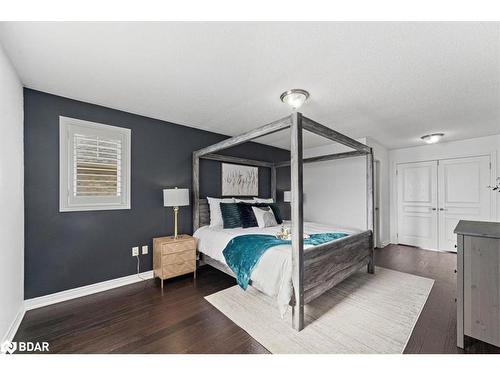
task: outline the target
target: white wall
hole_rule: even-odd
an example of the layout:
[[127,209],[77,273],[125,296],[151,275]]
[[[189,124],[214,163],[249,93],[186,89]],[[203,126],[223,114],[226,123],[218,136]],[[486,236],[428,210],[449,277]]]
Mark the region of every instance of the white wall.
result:
[[[366,212],[366,160],[363,156],[355,158],[343,159],[338,160],[304,164],[304,216],[306,220],[348,227],[364,229],[367,223]],[[388,179],[389,167],[387,150],[371,138],[363,138],[357,140],[372,147],[374,151],[374,158],[380,162],[380,182],[379,197],[380,226],[379,231],[382,244],[387,244],[389,240],[389,186]],[[304,150],[304,157],[309,157],[347,151],[352,149],[333,144]]]
[[13,68],[0,46],[0,241],[1,245],[0,256],[0,340],[12,339],[23,312],[24,293],[23,289],[24,273],[24,242],[23,157],[23,88]]
[[[391,170],[390,173],[390,234],[391,242],[396,242],[397,222],[397,198],[396,175],[396,165],[400,163],[433,160],[493,154],[492,161],[492,169],[494,176],[498,176],[500,161],[500,135],[491,135],[493,136],[482,137],[458,141],[440,143],[432,145],[424,145],[415,147],[392,150],[389,153]],[[492,196],[496,206],[496,220],[500,222],[500,194],[494,193]]]
[[[366,167],[364,158],[352,158],[341,160],[307,164],[304,165],[304,215],[307,220],[343,226],[362,228],[366,227],[365,177]],[[371,138],[357,139],[373,148],[375,160],[380,161],[380,179],[379,194],[380,226],[379,231],[382,245],[392,242],[396,242],[396,203],[397,194],[395,186],[395,172],[397,163],[420,161],[493,154],[492,166],[495,176],[500,176],[500,135],[484,137],[394,150],[388,150]],[[349,151],[349,149],[338,145],[328,145],[304,150],[304,157],[316,156],[338,152]],[[496,220],[500,222],[500,194],[493,194],[494,203],[496,207]]]

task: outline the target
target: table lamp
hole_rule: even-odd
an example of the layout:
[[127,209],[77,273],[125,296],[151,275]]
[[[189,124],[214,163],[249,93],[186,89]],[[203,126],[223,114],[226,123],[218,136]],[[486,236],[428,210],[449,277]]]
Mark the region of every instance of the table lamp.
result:
[[174,215],[174,238],[177,239],[178,237],[178,212],[180,206],[189,206],[189,189],[183,189],[185,188],[178,189],[177,187],[173,189],[163,189],[164,207],[173,207]]

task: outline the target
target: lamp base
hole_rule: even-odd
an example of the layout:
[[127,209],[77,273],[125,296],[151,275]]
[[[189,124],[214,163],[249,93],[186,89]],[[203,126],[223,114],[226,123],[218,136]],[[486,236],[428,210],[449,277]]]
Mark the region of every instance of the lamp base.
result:
[[174,239],[178,240],[178,215],[179,207],[175,207],[173,208],[174,214]]

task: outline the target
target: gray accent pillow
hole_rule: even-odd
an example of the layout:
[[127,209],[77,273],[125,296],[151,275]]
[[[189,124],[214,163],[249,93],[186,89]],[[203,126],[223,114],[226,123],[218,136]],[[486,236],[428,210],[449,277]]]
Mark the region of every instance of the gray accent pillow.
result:
[[275,217],[273,210],[268,206],[264,207],[252,207],[254,214],[258,224],[258,227],[261,228],[277,226],[278,224]]

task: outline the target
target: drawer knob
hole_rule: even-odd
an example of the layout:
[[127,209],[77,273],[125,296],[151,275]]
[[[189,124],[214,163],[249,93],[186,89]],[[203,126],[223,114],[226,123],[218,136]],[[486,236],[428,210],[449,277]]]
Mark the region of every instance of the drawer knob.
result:
[[457,270],[455,268],[454,273],[457,273]]

